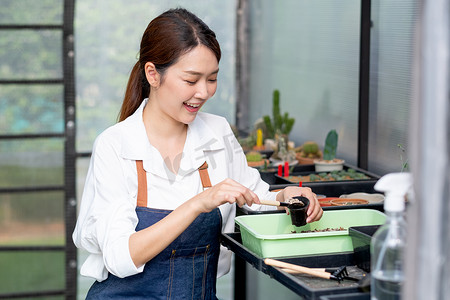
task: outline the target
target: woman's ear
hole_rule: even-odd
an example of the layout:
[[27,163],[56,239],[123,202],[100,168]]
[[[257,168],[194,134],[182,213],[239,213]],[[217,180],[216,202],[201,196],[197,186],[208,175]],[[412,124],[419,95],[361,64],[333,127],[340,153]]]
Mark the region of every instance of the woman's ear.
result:
[[153,63],[149,62],[148,61],[145,65],[145,74],[146,78],[152,88],[158,88],[160,84],[160,75],[156,69],[155,65]]

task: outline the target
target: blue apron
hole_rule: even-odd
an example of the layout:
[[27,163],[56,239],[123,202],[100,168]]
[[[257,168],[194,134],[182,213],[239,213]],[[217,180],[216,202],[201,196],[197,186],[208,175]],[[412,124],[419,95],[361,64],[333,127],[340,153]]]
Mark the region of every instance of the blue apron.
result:
[[[146,264],[142,273],[123,278],[119,278],[109,273],[107,279],[101,282],[96,281],[90,289],[86,299],[202,299],[216,299],[216,279],[218,260],[220,249],[219,239],[222,221],[220,212],[217,208],[210,212],[200,214],[186,230],[179,236],[165,249]],[[136,161],[138,172],[138,197],[136,212],[139,220],[135,231],[144,229],[156,223],[169,214],[171,210],[152,209],[147,207],[147,195],[146,174],[142,165],[142,161]],[[206,161],[199,169],[203,187],[211,187]]]

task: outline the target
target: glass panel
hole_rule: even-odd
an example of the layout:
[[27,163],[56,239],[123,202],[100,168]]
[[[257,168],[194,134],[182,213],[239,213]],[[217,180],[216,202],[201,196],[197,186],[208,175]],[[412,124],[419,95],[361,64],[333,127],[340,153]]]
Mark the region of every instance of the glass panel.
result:
[[1,0],[0,21],[0,25],[13,25],[36,24],[62,24],[63,16],[63,0],[58,0]]
[[38,133],[42,132],[51,133],[60,133],[64,131],[64,120],[63,85],[4,85],[0,94],[0,114],[2,117],[0,120],[0,130],[1,134]]
[[2,228],[0,232],[0,246],[23,245],[65,245],[64,208],[64,192],[31,192],[29,193],[5,194],[0,194],[0,228]]
[[[93,278],[85,276],[78,276],[77,297],[80,300],[85,299],[90,287],[91,287],[95,280]],[[82,265],[86,260],[89,254],[87,251],[82,250],[78,250],[78,272],[79,274]]]
[[0,61],[2,62],[0,70],[0,79],[47,79],[62,78],[62,32],[57,30],[44,30],[40,31],[24,30],[9,30],[0,32]]
[[19,251],[9,252],[1,251],[0,256],[0,287],[1,293],[33,292],[39,291],[65,289],[65,277],[61,275],[65,274],[65,255],[63,251]]
[[32,140],[6,140],[0,141],[0,188],[37,186],[48,185],[63,185],[64,181],[64,164],[63,159],[64,139],[34,139]]
[[398,172],[402,170],[402,165],[407,161],[408,140],[408,128],[410,103],[412,96],[412,70],[414,43],[414,25],[418,17],[418,9],[416,1],[372,1],[372,16],[373,24],[371,38],[371,70],[370,101],[369,166],[370,171],[380,174],[391,172]]
[[355,0],[338,1],[334,0],[282,1],[259,0],[250,2],[250,90],[250,127],[264,115],[272,116],[272,94],[275,89],[280,90],[280,107],[282,113],[287,112],[295,119],[294,127],[289,137],[297,146],[308,140],[315,140],[322,149],[328,130],[336,129],[339,134],[339,143],[337,156],[352,164],[356,164],[357,146],[359,62],[360,2]]
[[150,20],[169,8],[181,6],[191,10],[201,18],[215,31],[222,50],[218,89],[214,97],[203,107],[204,111],[219,114],[227,118],[230,122],[234,124],[235,104],[234,88],[235,68],[235,1],[208,0],[194,1],[149,1],[143,2],[138,5],[129,5],[129,0],[115,1],[99,0],[101,1],[77,1],[75,29],[76,41],[75,45],[76,49],[77,131],[84,134],[77,134],[77,151],[90,151],[96,136],[107,127],[115,123],[119,112],[131,68],[135,65],[141,37]]

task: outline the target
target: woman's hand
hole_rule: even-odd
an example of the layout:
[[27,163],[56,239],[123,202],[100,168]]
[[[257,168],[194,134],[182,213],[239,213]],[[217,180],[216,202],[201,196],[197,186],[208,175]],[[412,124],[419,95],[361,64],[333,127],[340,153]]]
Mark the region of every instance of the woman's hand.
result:
[[284,202],[287,200],[296,196],[303,196],[309,199],[310,202],[307,213],[308,217],[306,222],[309,223],[320,220],[323,214],[323,211],[320,205],[316,195],[309,187],[302,187],[288,186],[278,193],[277,197],[277,201]]
[[201,212],[208,212],[225,203],[236,203],[240,207],[246,204],[250,206],[254,203],[260,204],[258,196],[254,192],[242,185],[231,179],[227,178],[221,182],[211,187],[197,195],[191,200],[196,200],[195,202]]
[[251,190],[231,179],[225,179],[225,180],[202,192],[185,202],[161,220],[153,225],[132,234],[129,241],[130,253],[133,261],[137,267],[141,266],[156,256],[172,242],[197,218],[200,213],[208,212],[225,203],[236,203],[240,206],[247,204],[260,203],[257,195]]

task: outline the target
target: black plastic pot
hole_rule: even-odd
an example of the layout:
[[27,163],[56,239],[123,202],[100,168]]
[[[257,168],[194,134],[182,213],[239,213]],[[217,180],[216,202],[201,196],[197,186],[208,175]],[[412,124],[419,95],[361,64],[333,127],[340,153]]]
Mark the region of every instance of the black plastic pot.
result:
[[289,213],[291,217],[292,224],[297,227],[303,226],[307,224],[306,222],[307,216],[307,210],[309,206],[309,201],[306,197],[298,196],[293,198],[301,201],[301,203],[293,203],[288,205]]

